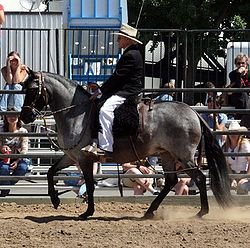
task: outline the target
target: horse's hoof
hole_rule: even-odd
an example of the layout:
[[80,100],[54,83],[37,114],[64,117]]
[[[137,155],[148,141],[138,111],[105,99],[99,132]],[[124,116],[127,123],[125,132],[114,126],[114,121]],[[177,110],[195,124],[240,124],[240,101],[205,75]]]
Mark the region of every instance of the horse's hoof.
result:
[[79,219],[82,220],[87,220],[90,215],[85,212],[86,213],[84,213],[80,215],[79,214]]
[[143,217],[143,219],[153,219],[154,217],[154,213],[148,212],[146,212]]
[[51,202],[52,202],[54,208],[57,209],[60,204],[60,199],[57,197],[53,197],[55,198],[51,198]]
[[195,216],[195,218],[201,219],[202,217],[208,213],[209,212],[200,212],[202,211],[198,212]]

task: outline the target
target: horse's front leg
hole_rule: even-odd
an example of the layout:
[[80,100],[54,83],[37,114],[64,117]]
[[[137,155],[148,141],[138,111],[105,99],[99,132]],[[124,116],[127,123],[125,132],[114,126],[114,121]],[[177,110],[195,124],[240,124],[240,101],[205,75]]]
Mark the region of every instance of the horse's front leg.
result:
[[48,188],[48,194],[55,209],[57,209],[60,203],[60,200],[58,196],[58,192],[59,191],[55,190],[54,181],[54,177],[58,171],[64,168],[66,168],[70,165],[74,163],[71,159],[69,159],[67,155],[64,155],[62,158],[50,167],[47,174]]
[[177,175],[175,174],[167,174],[165,177],[165,183],[164,187],[159,194],[154,200],[151,204],[149,208],[144,215],[144,218],[148,219],[152,219],[154,216],[154,211],[156,211],[161,203],[169,192],[175,186],[178,181]]
[[94,189],[95,189],[94,185],[93,166],[94,161],[92,160],[85,160],[83,164],[83,162],[80,162],[80,166],[83,173],[84,179],[86,184],[87,196],[88,202],[87,200],[88,205],[87,209],[84,213],[79,216],[80,219],[85,220],[90,216],[92,216],[93,215],[95,210],[94,205]]

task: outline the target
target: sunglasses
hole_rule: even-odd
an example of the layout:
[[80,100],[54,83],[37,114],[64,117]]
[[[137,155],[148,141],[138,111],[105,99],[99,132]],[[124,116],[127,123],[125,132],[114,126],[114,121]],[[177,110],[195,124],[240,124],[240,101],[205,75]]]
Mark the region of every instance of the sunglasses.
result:
[[237,65],[245,65],[247,63],[245,62],[237,62]]

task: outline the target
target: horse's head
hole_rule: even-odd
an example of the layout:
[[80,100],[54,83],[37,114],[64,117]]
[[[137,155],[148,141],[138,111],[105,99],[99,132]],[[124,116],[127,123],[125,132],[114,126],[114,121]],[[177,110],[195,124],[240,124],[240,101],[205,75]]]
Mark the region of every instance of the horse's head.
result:
[[22,121],[26,124],[32,122],[36,119],[36,117],[47,103],[47,94],[46,89],[44,85],[44,80],[43,76],[41,72],[33,72],[30,68],[28,71],[29,76],[23,83],[23,90],[25,94],[25,98],[20,117]]

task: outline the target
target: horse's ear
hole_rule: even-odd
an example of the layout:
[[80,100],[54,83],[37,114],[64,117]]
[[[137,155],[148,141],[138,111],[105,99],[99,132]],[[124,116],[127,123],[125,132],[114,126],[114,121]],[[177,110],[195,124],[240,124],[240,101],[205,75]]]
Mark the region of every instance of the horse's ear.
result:
[[29,76],[29,77],[34,78],[38,77],[36,76],[36,72],[34,72],[31,68],[26,66],[26,70]]

